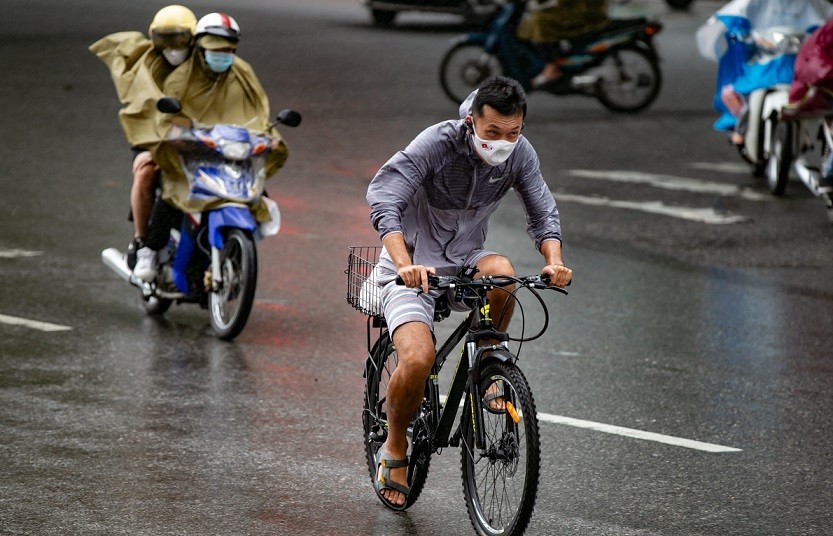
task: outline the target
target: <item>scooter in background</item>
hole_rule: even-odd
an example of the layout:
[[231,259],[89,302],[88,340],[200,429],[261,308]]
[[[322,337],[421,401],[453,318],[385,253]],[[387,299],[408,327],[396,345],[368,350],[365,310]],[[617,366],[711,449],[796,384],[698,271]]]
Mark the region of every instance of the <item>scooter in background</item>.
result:
[[785,192],[788,183],[793,174],[805,185],[812,194],[824,202],[829,220],[833,223],[833,181],[824,178],[823,166],[833,151],[833,130],[830,123],[833,118],[833,109],[826,115],[814,118],[803,118],[792,110],[785,107],[780,114],[773,140],[766,172],[767,183],[771,193],[776,196],[782,196]]

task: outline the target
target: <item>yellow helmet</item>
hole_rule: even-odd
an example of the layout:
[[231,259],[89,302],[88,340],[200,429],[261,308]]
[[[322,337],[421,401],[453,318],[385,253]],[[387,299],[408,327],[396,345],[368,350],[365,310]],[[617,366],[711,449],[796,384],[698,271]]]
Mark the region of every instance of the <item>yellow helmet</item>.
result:
[[189,47],[192,43],[197,20],[193,12],[189,9],[180,5],[169,5],[158,11],[151,22],[148,33],[153,45],[157,49]]

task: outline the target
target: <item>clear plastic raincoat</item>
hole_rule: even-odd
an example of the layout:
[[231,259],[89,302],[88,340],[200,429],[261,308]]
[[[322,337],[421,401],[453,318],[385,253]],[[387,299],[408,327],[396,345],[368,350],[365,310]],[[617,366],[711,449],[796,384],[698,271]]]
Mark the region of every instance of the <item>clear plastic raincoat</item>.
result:
[[763,59],[755,54],[755,48],[750,39],[752,31],[781,26],[797,28],[809,34],[825,22],[833,10],[828,2],[821,0],[733,0],[720,9],[699,28],[696,34],[697,45],[702,56],[718,62],[716,93],[713,100],[714,107],[721,115],[713,126],[718,130],[733,130],[736,120],[720,99],[724,87],[731,85],[737,93],[747,95],[757,89],[771,86],[780,83],[788,84],[792,81],[795,56],[788,55]]

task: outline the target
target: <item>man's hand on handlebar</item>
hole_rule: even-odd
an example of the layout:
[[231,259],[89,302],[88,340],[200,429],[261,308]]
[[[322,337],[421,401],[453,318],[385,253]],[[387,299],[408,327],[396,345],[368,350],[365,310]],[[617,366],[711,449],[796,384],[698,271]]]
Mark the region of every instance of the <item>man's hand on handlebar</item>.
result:
[[568,285],[572,279],[572,270],[563,265],[557,264],[545,266],[542,270],[542,276],[549,276],[550,282],[550,286],[554,286],[562,288]]
[[414,288],[421,287],[423,292],[427,293],[429,291],[428,280],[428,275],[436,275],[436,269],[433,267],[428,267],[421,265],[409,265],[399,269],[397,273],[399,277],[403,281],[405,286],[409,288]]

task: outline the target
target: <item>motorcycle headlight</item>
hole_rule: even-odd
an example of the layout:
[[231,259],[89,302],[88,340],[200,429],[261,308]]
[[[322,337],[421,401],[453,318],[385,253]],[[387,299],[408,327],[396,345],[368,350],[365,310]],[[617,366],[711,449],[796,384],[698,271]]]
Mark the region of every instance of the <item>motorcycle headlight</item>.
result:
[[232,160],[244,160],[249,156],[251,148],[250,142],[226,141],[222,145],[222,153],[225,158]]
[[797,54],[805,36],[804,32],[794,28],[788,27],[774,27],[759,31],[753,31],[753,35],[758,46],[772,55]]
[[791,55],[796,55],[800,50],[802,44],[802,40],[799,36],[791,35],[785,35],[778,43],[778,48],[781,53]]

